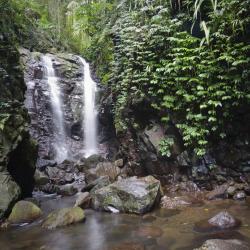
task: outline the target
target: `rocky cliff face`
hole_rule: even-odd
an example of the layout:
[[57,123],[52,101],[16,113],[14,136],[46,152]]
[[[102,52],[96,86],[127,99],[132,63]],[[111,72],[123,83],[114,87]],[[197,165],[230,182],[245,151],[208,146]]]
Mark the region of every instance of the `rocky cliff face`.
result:
[[33,186],[33,175],[35,170],[36,150],[36,145],[30,138],[28,128],[28,114],[23,104],[24,102],[24,95],[26,88],[23,79],[23,74],[19,59],[19,55],[18,51],[14,45],[4,33],[0,37],[0,121],[0,194],[0,218],[6,213],[14,202],[23,195],[26,196],[32,192]]
[[[38,168],[42,168],[49,165],[53,165],[54,153],[53,144],[55,140],[55,134],[53,131],[53,123],[52,110],[48,83],[45,77],[45,69],[42,60],[43,53],[35,52],[31,52],[25,49],[21,49],[22,60],[25,67],[25,81],[27,85],[26,99],[25,104],[28,110],[31,121],[29,128],[32,137],[38,142],[39,148],[38,152],[39,158],[37,164]],[[69,160],[76,161],[84,157],[83,150],[84,146],[83,137],[83,103],[83,89],[81,85],[83,77],[83,70],[78,57],[76,55],[64,53],[50,54],[53,59],[53,64],[60,88],[63,106],[64,121],[66,136],[67,147],[69,150]],[[110,122],[106,115],[107,111],[102,111],[102,107],[98,106],[99,112],[98,122],[99,126],[99,144],[100,154],[105,155],[109,150],[109,140],[113,138],[112,128],[110,128]],[[103,93],[101,86],[99,86],[97,105]]]
[[[135,105],[131,105],[128,109],[124,111],[123,119],[130,121],[129,126],[125,133],[117,134],[119,149],[115,156],[117,159],[123,157],[126,169],[130,175],[145,175],[150,174],[156,176],[164,183],[171,183],[179,181],[193,180],[201,186],[207,189],[211,189],[217,185],[230,181],[234,181],[244,183],[250,182],[250,131],[247,125],[250,121],[249,110],[242,110],[238,119],[227,125],[230,132],[227,140],[215,141],[212,146],[207,152],[205,156],[199,158],[195,156],[194,152],[185,150],[181,132],[176,128],[174,120],[166,124],[162,124],[156,112],[145,102],[141,103],[140,102]],[[166,156],[162,156],[160,150],[161,150],[160,143],[164,138],[172,141]],[[102,101],[103,108],[111,107],[115,100],[115,97],[106,93],[108,97]]]

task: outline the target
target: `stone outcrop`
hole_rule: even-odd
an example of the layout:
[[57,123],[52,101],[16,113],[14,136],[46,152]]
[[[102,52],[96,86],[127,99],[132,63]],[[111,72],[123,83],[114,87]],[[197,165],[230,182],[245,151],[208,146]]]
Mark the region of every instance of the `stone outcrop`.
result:
[[94,209],[100,210],[111,211],[115,210],[120,212],[129,213],[143,214],[150,211],[153,207],[159,200],[161,195],[161,189],[160,182],[151,176],[141,178],[131,177],[126,179],[122,179],[102,188],[98,189],[91,194],[92,198],[92,205]]
[[0,193],[1,191],[0,200],[0,218],[8,211],[9,211],[16,201],[17,201],[21,194],[21,190],[17,183],[13,181],[12,177],[7,173],[1,172],[0,175]]
[[28,114],[24,107],[24,96],[26,88],[23,78],[23,74],[20,62],[20,55],[9,35],[0,33],[0,38],[0,120],[0,191],[1,195],[0,202],[0,218],[8,212],[21,195],[26,196],[31,194],[34,185],[33,176],[35,170],[36,152],[36,145],[30,138],[28,130],[28,125],[29,119]]

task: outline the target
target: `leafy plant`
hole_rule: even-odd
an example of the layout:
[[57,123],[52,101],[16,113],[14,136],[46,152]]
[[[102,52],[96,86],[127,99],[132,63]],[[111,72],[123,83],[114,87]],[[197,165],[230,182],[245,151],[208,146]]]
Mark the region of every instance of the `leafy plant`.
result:
[[159,145],[160,147],[160,152],[162,156],[170,157],[171,155],[171,149],[174,144],[174,139],[172,138],[168,138],[161,140],[161,141]]

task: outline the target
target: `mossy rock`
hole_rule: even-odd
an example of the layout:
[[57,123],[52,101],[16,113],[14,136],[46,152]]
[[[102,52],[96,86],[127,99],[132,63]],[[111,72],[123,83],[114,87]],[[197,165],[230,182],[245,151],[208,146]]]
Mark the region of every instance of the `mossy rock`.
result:
[[0,173],[0,217],[1,218],[7,213],[18,199],[21,194],[21,190],[19,186],[13,181],[11,177],[8,173],[2,173],[4,172]]
[[33,221],[37,219],[42,215],[42,211],[41,210],[38,206],[31,202],[22,200],[22,201],[17,202],[13,208],[11,213],[8,219],[9,222],[15,224],[24,223],[28,223]]
[[91,192],[92,200],[92,204],[93,208],[99,210],[112,211],[117,210],[124,213],[130,213],[143,214],[150,211],[157,202],[158,204],[161,194],[161,188],[160,181],[156,180],[153,176],[142,177],[144,178],[131,177],[126,179],[122,179],[115,182],[114,183],[94,191],[95,192]]
[[83,221],[85,219],[85,215],[83,210],[79,207],[74,207],[72,208],[64,208],[53,212],[49,214],[47,218],[45,220],[42,225],[43,228],[49,229],[53,229],[59,227],[65,226]]
[[49,181],[48,175],[47,177],[43,172],[42,172],[38,170],[36,170],[35,173],[34,177],[35,183],[38,187],[39,186],[46,185]]

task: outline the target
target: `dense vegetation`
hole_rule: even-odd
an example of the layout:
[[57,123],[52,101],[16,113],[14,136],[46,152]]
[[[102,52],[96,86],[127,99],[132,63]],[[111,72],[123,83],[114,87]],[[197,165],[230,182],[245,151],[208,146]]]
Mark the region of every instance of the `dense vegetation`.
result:
[[[167,123],[171,121],[181,130],[186,148],[194,149],[197,155],[203,155],[210,144],[227,137],[230,133],[229,124],[249,105],[250,95],[249,81],[250,77],[250,43],[250,16],[250,0],[244,0],[173,0],[169,1],[155,0],[94,0],[90,1],[44,0],[10,0],[15,13],[16,23],[23,24],[19,27],[27,37],[30,31],[28,22],[45,34],[49,34],[51,42],[58,49],[69,49],[82,54],[94,63],[98,74],[104,84],[108,84],[113,95],[115,124],[117,133],[121,133],[131,126],[137,128],[141,126],[133,117],[129,116],[127,110],[133,106],[142,103],[153,108],[160,121]],[[167,139],[162,142],[162,154],[168,155],[172,140]],[[8,1],[2,1],[5,7]],[[23,13],[27,14],[23,21]]]

